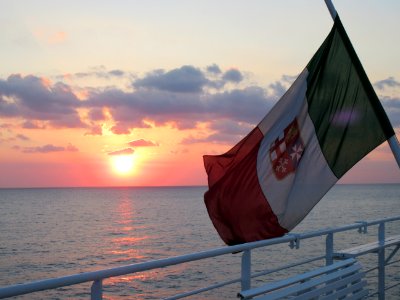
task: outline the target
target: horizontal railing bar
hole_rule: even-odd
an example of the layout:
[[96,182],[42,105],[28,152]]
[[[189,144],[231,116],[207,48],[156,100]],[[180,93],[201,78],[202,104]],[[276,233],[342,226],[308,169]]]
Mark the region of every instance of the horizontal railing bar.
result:
[[400,220],[400,216],[395,216],[393,217],[389,217],[387,218],[374,220],[367,222],[368,226],[373,225],[377,225],[383,222],[389,222],[396,221]]
[[112,268],[55,278],[8,286],[0,288],[0,298],[4,298],[14,296],[40,291],[89,282],[122,275],[150,270],[203,259],[215,257],[227,254],[241,252],[247,250],[299,240],[306,239],[349,230],[400,220],[400,216],[388,218],[366,222],[356,223],[336,228],[329,228],[316,231],[299,234],[290,234],[280,237],[272,239],[253,242],[220,248],[213,249],[195,253],[139,263]]

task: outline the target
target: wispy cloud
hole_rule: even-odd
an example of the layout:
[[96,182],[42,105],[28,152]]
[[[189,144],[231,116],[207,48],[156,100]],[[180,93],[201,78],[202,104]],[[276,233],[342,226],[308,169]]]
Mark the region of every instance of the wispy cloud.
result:
[[43,153],[62,152],[77,152],[78,150],[76,147],[71,144],[65,147],[52,145],[53,144],[47,144],[43,146],[31,147],[26,147],[20,148],[23,153]]
[[141,139],[137,140],[135,140],[127,143],[129,146],[134,147],[154,147],[159,146],[158,143],[156,143],[152,141]]
[[382,90],[386,88],[387,87],[400,87],[400,82],[398,81],[393,77],[388,77],[387,79],[381,80],[374,83],[374,85],[377,89]]
[[17,134],[16,137],[16,139],[24,141],[29,141],[30,139],[30,138],[22,134]]
[[[68,74],[69,77],[84,78],[93,77],[97,78],[110,79],[114,77],[119,78],[123,77],[123,76],[127,75],[125,71],[116,69],[114,70],[109,71],[104,68],[104,67],[101,66],[99,67],[87,72],[79,72],[71,74]],[[61,79],[65,77],[65,75],[63,75],[56,78]]]
[[163,70],[157,70],[150,73],[143,78],[136,80],[133,84],[135,88],[145,88],[154,89],[172,92],[197,93],[202,91],[203,87],[207,85],[208,81],[205,76],[201,70],[192,66],[187,65],[180,68],[176,69],[166,72]]
[[102,108],[96,107],[91,109],[90,110],[88,114],[89,119],[93,121],[102,121],[106,119],[106,116]]
[[33,30],[33,34],[36,39],[47,44],[53,45],[55,44],[59,44],[65,42],[67,38],[67,34],[65,31],[61,30],[55,30],[43,28]]
[[236,122],[226,119],[222,120],[217,120],[214,122],[212,122],[207,130],[208,134],[203,132],[200,136],[190,136],[182,140],[180,144],[208,143],[216,143],[214,144],[222,143],[226,143],[231,144],[237,142],[250,132],[254,128],[253,124]]
[[93,124],[89,127],[89,131],[85,132],[85,135],[93,135],[93,136],[97,135],[101,136],[103,134],[103,130],[101,125]]
[[22,129],[23,128],[28,129],[43,129],[46,128],[42,125],[38,124],[38,122],[29,120],[25,121],[21,124]]
[[114,151],[108,153],[109,156],[128,155],[130,155],[134,153],[134,150],[131,148],[127,148],[123,149]]

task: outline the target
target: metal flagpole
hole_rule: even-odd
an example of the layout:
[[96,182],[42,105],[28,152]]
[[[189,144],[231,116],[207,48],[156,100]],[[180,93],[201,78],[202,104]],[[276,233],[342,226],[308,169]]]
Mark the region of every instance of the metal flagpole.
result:
[[[396,135],[395,135],[388,139],[388,143],[394,156],[397,163],[400,169],[400,146],[397,138]],[[334,20],[337,14],[337,12],[334,6],[333,5],[331,0],[325,0],[325,2],[332,18]]]
[[400,169],[400,148],[398,140],[396,136],[397,135],[393,135],[388,141],[389,145],[396,160],[399,167]]
[[337,12],[331,1],[332,0],[325,0],[325,2],[330,13],[333,20],[334,20],[337,14]]

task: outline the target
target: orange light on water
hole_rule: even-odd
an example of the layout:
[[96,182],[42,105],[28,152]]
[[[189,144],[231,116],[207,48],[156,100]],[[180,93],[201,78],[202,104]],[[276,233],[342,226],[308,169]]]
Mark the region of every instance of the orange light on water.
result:
[[146,258],[145,256],[140,254],[140,250],[136,249],[128,248],[130,249],[116,249],[110,250],[106,253],[115,257],[118,257],[118,261],[128,261],[145,259]]
[[145,240],[149,238],[149,236],[145,236],[135,237],[130,236],[128,237],[121,237],[115,238],[113,239],[113,243],[114,243],[121,247],[122,246],[127,246],[136,245],[137,242]]

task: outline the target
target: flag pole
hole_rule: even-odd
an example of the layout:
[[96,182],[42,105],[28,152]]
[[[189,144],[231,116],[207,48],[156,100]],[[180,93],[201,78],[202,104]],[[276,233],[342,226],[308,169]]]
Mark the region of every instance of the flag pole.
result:
[[325,0],[325,2],[332,18],[334,20],[337,14],[337,12],[331,1],[332,0]]
[[[388,143],[394,156],[399,167],[400,169],[400,146],[397,138],[396,135],[393,135],[389,140],[388,138]],[[337,14],[337,12],[331,0],[324,0],[332,18],[334,21]]]
[[393,135],[388,141],[389,145],[396,160],[399,167],[400,169],[400,148],[398,140],[396,136],[397,135]]

